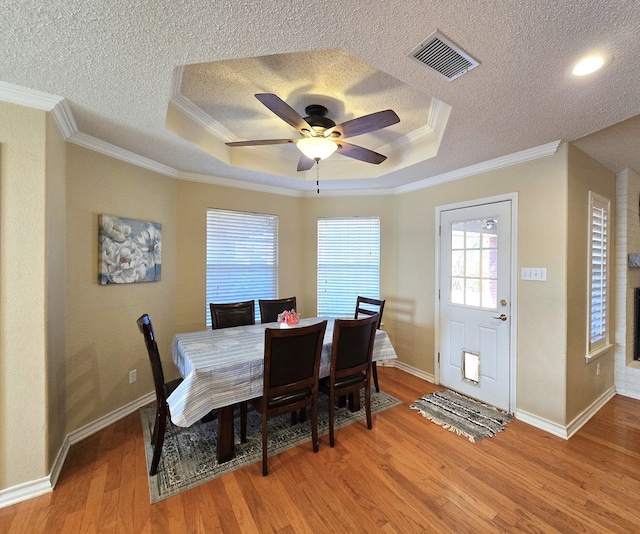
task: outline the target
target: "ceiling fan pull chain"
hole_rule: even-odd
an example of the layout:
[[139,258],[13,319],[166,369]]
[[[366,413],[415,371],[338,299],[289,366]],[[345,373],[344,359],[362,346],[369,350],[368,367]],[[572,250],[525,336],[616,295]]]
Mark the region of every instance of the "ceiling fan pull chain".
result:
[[317,190],[317,194],[319,194],[319,159],[316,159],[317,181],[316,179]]

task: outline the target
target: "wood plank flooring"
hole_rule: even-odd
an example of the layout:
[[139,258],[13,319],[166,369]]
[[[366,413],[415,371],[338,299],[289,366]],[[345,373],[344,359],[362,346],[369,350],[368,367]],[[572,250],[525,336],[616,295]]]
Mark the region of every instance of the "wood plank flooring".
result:
[[439,388],[399,370],[381,367],[379,373],[381,388],[406,403],[374,416],[373,429],[369,432],[363,422],[336,431],[336,448],[330,449],[327,436],[321,437],[319,454],[313,454],[309,443],[269,458],[269,475],[262,478],[260,462],[162,502],[150,505],[139,414],[135,413],[71,447],[55,492],[0,510],[0,532],[10,534],[73,532],[147,533],[258,533],[366,532],[399,533],[430,532],[446,533],[543,532],[625,533],[640,532],[640,401],[616,396],[568,442],[515,420],[501,434],[475,444],[424,419],[407,405],[421,396]]

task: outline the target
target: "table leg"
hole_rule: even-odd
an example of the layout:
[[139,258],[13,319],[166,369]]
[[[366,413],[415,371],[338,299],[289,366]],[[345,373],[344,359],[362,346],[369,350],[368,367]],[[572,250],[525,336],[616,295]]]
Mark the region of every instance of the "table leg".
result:
[[232,459],[234,455],[234,411],[233,406],[226,406],[218,409],[218,433],[217,456],[218,464],[226,462]]
[[355,412],[359,411],[361,407],[360,402],[360,396],[359,391],[354,392],[356,393],[349,393],[348,398],[348,402],[349,408],[351,412]]

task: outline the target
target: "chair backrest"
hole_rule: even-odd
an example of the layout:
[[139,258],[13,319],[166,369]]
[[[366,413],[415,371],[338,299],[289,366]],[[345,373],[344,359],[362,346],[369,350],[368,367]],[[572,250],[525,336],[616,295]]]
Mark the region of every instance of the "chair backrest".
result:
[[357,298],[354,319],[358,319],[362,315],[370,316],[378,313],[378,321],[377,328],[380,328],[385,302],[385,300],[383,300],[359,296]]
[[154,384],[158,406],[166,402],[166,396],[164,386],[165,383],[163,370],[155,334],[151,320],[148,314],[143,314],[137,321],[138,328],[143,335],[147,349],[149,358],[151,365]]
[[317,391],[320,362],[324,337],[328,321],[324,320],[313,325],[288,329],[265,328],[264,377],[264,388],[263,395],[265,399],[280,395],[304,390]]
[[379,319],[379,315],[375,314],[361,319],[334,319],[331,363],[331,382],[337,377],[354,375],[361,372],[368,375],[372,358],[374,340]]
[[261,323],[269,323],[277,321],[277,316],[284,311],[297,310],[296,301],[296,296],[280,299],[259,299],[259,304],[261,319]]
[[211,315],[212,329],[217,329],[245,325],[251,325],[255,324],[255,300],[231,303],[210,303],[210,311]]

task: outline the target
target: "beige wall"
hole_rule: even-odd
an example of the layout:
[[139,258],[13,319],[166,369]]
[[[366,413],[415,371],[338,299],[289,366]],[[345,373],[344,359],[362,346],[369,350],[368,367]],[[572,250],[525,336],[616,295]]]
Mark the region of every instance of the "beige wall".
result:
[[66,438],[66,379],[67,371],[65,354],[66,326],[66,315],[60,311],[66,309],[66,176],[66,144],[53,117],[47,113],[46,158],[46,328],[47,356],[46,368],[48,389],[47,394],[48,403],[47,416],[49,428],[48,437],[48,466],[51,467]]
[[204,329],[207,317],[206,284],[206,208],[230,209],[240,211],[275,214],[279,216],[279,293],[280,297],[297,296],[299,312],[304,316],[312,315],[302,291],[302,275],[300,267],[302,256],[300,244],[302,240],[301,225],[301,206],[299,198],[185,181],[176,182],[178,191],[176,211],[180,238],[178,243],[177,258],[176,331],[181,332]]
[[[383,329],[387,331],[392,339],[394,334],[394,302],[397,254],[396,253],[395,218],[395,197],[391,195],[363,195],[343,197],[324,196],[322,194],[302,198],[302,231],[303,239],[301,243],[302,258],[301,271],[304,277],[302,291],[305,303],[309,310],[308,315],[315,315],[317,310],[317,220],[322,217],[367,216],[376,216],[380,218],[380,254],[381,258],[380,275],[380,297],[386,300],[383,321]],[[353,304],[355,311],[355,300]]]
[[[176,192],[178,184],[175,180],[72,144],[68,143],[67,189],[66,254],[67,275],[66,350],[66,400],[67,434],[153,391],[151,371],[142,337],[135,320],[145,312],[151,316],[158,339],[161,355],[167,370],[171,371],[170,343],[175,330],[176,281],[178,224],[176,218]],[[160,282],[113,285],[98,285],[98,223],[100,213],[162,223],[162,273]],[[138,381],[130,386],[127,373],[134,368],[138,370]]]
[[556,155],[515,165],[398,196],[396,213],[397,227],[397,268],[395,301],[398,312],[394,345],[402,361],[429,374],[434,374],[435,284],[435,210],[437,206],[514,193],[518,195],[517,273],[521,267],[547,267],[547,283],[517,281],[517,408],[558,423],[564,423],[566,326],[565,308],[566,302],[566,224],[567,217],[566,148],[562,147]]
[[47,443],[48,425],[46,414],[47,404],[47,374],[45,357],[48,345],[45,329],[46,288],[47,278],[45,246],[47,217],[45,182],[47,161],[45,150],[47,129],[45,112],[0,102],[0,489],[41,478],[49,474]]
[[[567,320],[568,326],[566,364],[567,374],[566,423],[570,423],[610,388],[614,382],[614,344],[615,322],[614,317],[615,287],[615,211],[616,190],[615,175],[596,162],[573,145],[569,145],[568,181],[569,185],[567,292]],[[611,348],[595,360],[586,363],[588,322],[587,316],[588,304],[588,270],[589,252],[588,248],[589,190],[611,200],[611,218],[609,222],[610,239],[609,272],[611,277],[609,301],[610,333]],[[600,375],[596,372],[598,363],[600,368]]]

